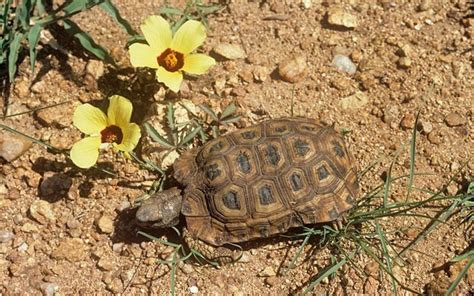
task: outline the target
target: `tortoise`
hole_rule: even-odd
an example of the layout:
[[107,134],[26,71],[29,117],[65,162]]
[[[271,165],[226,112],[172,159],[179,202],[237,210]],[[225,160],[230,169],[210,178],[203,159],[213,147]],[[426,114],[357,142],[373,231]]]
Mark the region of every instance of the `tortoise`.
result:
[[[215,248],[231,243],[238,243],[284,233],[290,228],[304,225],[336,221],[353,206],[359,191],[356,168],[352,157],[343,139],[332,127],[319,125],[311,119],[301,118],[283,118],[268,120],[258,124],[232,132],[209,141],[202,146],[186,151],[173,165],[175,179],[184,186],[183,192],[175,187],[158,193],[142,203],[136,214],[136,218],[140,224],[151,224],[155,227],[169,227],[178,224],[180,213],[184,214],[187,228],[185,235],[188,245],[207,251],[203,254],[210,259],[234,258],[235,253],[230,253],[224,248]],[[203,247],[202,241],[213,247]]]

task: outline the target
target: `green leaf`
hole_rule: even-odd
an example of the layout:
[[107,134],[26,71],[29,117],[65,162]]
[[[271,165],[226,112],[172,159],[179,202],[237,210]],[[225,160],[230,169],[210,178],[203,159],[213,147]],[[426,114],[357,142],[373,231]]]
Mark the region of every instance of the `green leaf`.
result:
[[21,33],[17,32],[14,36],[13,40],[10,44],[9,49],[8,60],[8,64],[9,78],[10,82],[14,82],[14,77],[16,73],[17,68],[17,64],[21,42],[23,39],[24,35]]
[[3,33],[7,33],[8,25],[8,17],[11,6],[11,5],[13,2],[13,0],[7,0],[6,4],[4,4],[3,10],[3,14],[1,17],[5,32]]
[[61,9],[67,14],[74,14],[82,11],[86,9],[94,6],[98,4],[103,2],[105,0],[73,0],[68,4],[64,7]]
[[31,4],[31,0],[24,0],[19,3],[21,3],[17,8],[16,12],[19,19],[23,28],[25,31],[29,29],[30,25],[29,26],[30,16]]
[[36,55],[36,48],[39,40],[41,29],[42,31],[42,26],[38,24],[34,26],[33,26],[28,33],[28,37],[30,58],[31,69],[34,74],[35,67]]
[[217,121],[219,121],[219,119],[213,110],[209,108],[210,107],[204,104],[201,104],[198,106],[214,120]]
[[79,40],[83,48],[98,58],[105,61],[109,62],[114,63],[113,60],[108,53],[105,48],[96,43],[93,39],[76,24],[72,21],[68,19],[64,19],[64,27],[68,33],[72,35]]
[[410,174],[408,182],[408,186],[407,197],[408,198],[412,190],[414,178],[415,163],[416,149],[416,145],[417,127],[420,113],[418,112],[416,116],[416,117],[412,133],[412,139],[410,145]]
[[184,138],[179,144],[178,146],[181,147],[184,145],[185,145],[190,141],[201,131],[201,127],[198,126],[188,133]]
[[170,7],[164,6],[166,7],[162,7],[159,11],[160,14],[171,15],[183,15],[183,13],[180,9],[172,7]]
[[219,5],[207,5],[203,4],[199,5],[198,3],[197,7],[201,13],[201,14],[206,15],[211,14],[221,9],[221,6]]
[[168,142],[165,138],[160,135],[152,125],[147,122],[144,125],[146,131],[149,137],[156,142],[165,147],[171,149],[176,148],[172,144]]
[[239,116],[235,116],[237,117],[231,117],[227,119],[221,120],[221,123],[226,124],[234,123],[239,121],[242,118]]
[[220,117],[222,119],[224,119],[234,113],[235,113],[236,109],[235,103],[234,105],[233,103],[229,105],[225,108]]
[[113,4],[110,0],[104,0],[104,2],[99,6],[104,10],[114,19],[116,23],[122,27],[127,33],[129,35],[133,36],[137,34],[137,33],[125,19],[123,19],[118,10]]

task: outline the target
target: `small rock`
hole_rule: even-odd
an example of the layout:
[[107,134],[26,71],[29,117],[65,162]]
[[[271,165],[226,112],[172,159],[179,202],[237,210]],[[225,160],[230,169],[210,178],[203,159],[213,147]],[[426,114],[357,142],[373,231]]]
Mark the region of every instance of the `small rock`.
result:
[[404,116],[400,123],[400,126],[404,129],[412,129],[415,122],[415,116],[412,114],[408,114]]
[[443,137],[443,136],[440,130],[434,130],[428,134],[427,137],[429,142],[433,144],[438,145],[444,142]]
[[459,126],[464,125],[466,121],[465,120],[462,116],[457,113],[453,112],[449,114],[448,114],[445,119],[446,124],[450,127]]
[[76,262],[80,261],[85,257],[86,253],[86,247],[82,239],[78,238],[65,238],[55,250],[51,254],[52,259],[64,259],[71,262]]
[[113,252],[117,253],[121,253],[124,247],[124,243],[120,242],[121,243],[114,243],[112,246],[112,248]]
[[263,277],[271,277],[276,276],[276,273],[272,267],[268,266],[259,272],[258,276]]
[[98,260],[97,265],[100,269],[107,271],[109,271],[113,270],[116,265],[112,258],[108,257],[110,256],[105,256],[101,258]]
[[371,276],[375,278],[378,276],[379,270],[379,264],[376,262],[371,262],[367,264],[366,264],[364,268],[364,270],[367,274],[367,275]]
[[373,277],[368,277],[364,284],[364,293],[368,295],[375,295],[377,294],[378,284],[378,280]]
[[107,289],[116,294],[122,293],[124,288],[122,281],[118,278],[113,278],[115,279],[112,279],[111,283],[107,285]]
[[9,191],[8,190],[8,189],[4,183],[0,183],[0,196],[3,197],[7,195]]
[[421,11],[426,11],[430,9],[432,4],[431,5],[431,0],[422,0],[422,1],[418,6],[418,11],[423,12]]
[[390,104],[386,106],[383,111],[383,121],[391,127],[394,128],[396,128],[398,124],[399,116],[399,109],[397,105],[393,104]]
[[399,47],[398,51],[397,49],[397,55],[401,57],[409,57],[413,55],[413,51],[409,44],[402,44]]
[[28,222],[23,225],[22,224],[21,231],[27,233],[38,232],[38,230],[39,230],[37,226],[33,224]]
[[104,65],[102,61],[96,60],[89,60],[89,61],[86,66],[84,77],[83,79],[86,86],[88,90],[93,91],[91,90],[96,90],[98,87],[98,81],[101,76],[103,76],[104,72]]
[[344,27],[350,29],[356,28],[358,24],[357,17],[339,8],[333,8],[328,11],[327,16],[328,23],[332,25]]
[[251,262],[251,257],[245,250],[242,254],[242,255],[238,261],[238,262],[243,263],[247,263]]
[[183,273],[188,274],[192,274],[190,273],[194,272],[194,269],[192,265],[188,264],[187,265],[186,263],[181,266],[181,271],[182,269]]
[[253,71],[253,76],[256,82],[262,82],[266,81],[269,76],[270,72],[268,68],[264,66],[256,66]]
[[8,132],[0,131],[0,157],[4,159],[8,162],[11,162],[19,157],[24,153],[32,146],[32,142],[22,137],[14,135]]
[[96,224],[102,233],[110,234],[111,233],[114,231],[114,224],[113,220],[110,216],[106,215],[103,215],[98,219]]
[[52,205],[48,202],[43,200],[35,200],[31,205],[29,209],[29,214],[39,223],[44,225],[50,223],[54,223],[56,220],[55,213],[54,213]]
[[189,289],[190,293],[193,294],[197,294],[199,292],[199,288],[197,286],[193,285],[194,286],[190,286]]
[[348,56],[339,54],[336,54],[333,59],[332,61],[332,65],[337,69],[340,71],[346,72],[350,74],[352,74],[356,73],[357,69],[356,65],[354,64]]
[[39,81],[33,84],[30,89],[33,93],[40,94],[46,92],[46,91],[48,87],[47,82],[46,84],[45,80],[39,80]]
[[26,251],[28,248],[28,244],[26,242],[22,242],[24,243],[20,244],[20,246],[18,246],[17,250],[21,253],[27,252]]
[[53,296],[58,289],[59,287],[56,283],[52,283],[46,282],[47,283],[42,283],[40,286],[40,288],[44,296]]
[[279,281],[278,277],[274,276],[272,276],[265,278],[264,282],[268,285],[268,286],[273,287],[277,285],[278,285]]
[[0,243],[3,243],[11,241],[15,235],[12,232],[8,231],[0,231]]
[[214,47],[214,52],[220,55],[225,58],[231,60],[245,58],[246,56],[245,52],[241,46],[239,45],[227,43],[221,43]]
[[398,63],[399,67],[405,69],[406,69],[410,68],[412,64],[412,60],[408,57],[401,57],[400,59],[399,57]]
[[62,173],[46,172],[43,176],[42,180],[40,184],[39,189],[40,196],[47,198],[49,200],[54,200],[59,198],[65,196],[72,184],[72,178]]
[[358,109],[362,107],[368,103],[368,98],[366,94],[362,92],[356,92],[356,93],[350,96],[342,98],[339,103],[339,104],[343,110],[353,110]]
[[290,59],[285,60],[279,65],[278,72],[280,76],[283,80],[291,83],[295,83],[301,81],[306,77],[307,73],[307,69],[306,58],[303,56],[297,56]]
[[311,8],[312,4],[312,0],[302,0],[303,7],[306,9],[307,9]]
[[420,120],[418,123],[418,127],[424,135],[425,134],[429,134],[433,129],[433,125],[429,122],[425,120]]

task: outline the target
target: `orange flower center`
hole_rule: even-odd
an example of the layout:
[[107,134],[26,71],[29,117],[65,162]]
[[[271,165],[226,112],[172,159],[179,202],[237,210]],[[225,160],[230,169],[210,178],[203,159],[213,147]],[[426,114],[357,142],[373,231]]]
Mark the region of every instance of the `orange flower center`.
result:
[[123,138],[123,133],[119,126],[111,125],[102,130],[101,133],[101,142],[104,143],[115,143],[119,144],[122,142]]
[[164,67],[167,71],[172,72],[178,71],[179,70],[183,67],[184,63],[184,56],[183,54],[168,48],[162,53],[157,58],[158,64],[162,67]]

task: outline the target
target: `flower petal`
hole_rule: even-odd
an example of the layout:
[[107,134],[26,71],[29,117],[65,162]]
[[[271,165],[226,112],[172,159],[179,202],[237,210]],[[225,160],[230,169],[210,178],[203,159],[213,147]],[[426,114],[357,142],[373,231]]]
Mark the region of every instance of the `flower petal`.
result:
[[206,29],[202,23],[194,20],[189,20],[182,25],[177,31],[174,36],[171,45],[171,49],[172,49],[184,54],[189,54],[203,43],[206,37]]
[[123,138],[122,143],[117,145],[116,149],[124,152],[128,152],[132,151],[136,147],[141,136],[140,129],[138,125],[134,123],[130,123],[126,128],[122,130],[123,134]]
[[107,126],[107,118],[105,114],[98,108],[86,103],[79,106],[76,109],[73,116],[73,124],[82,132],[88,135],[98,133],[102,130]]
[[184,57],[184,65],[182,69],[182,70],[191,74],[203,74],[212,66],[216,64],[216,61],[211,57],[207,55],[203,54],[191,54]]
[[89,168],[93,166],[97,161],[99,154],[99,148],[101,143],[101,139],[98,135],[93,137],[87,137],[75,143],[72,148],[70,152],[70,157],[75,165],[81,168]]
[[154,16],[149,16],[141,26],[141,30],[143,33],[146,40],[153,50],[157,51],[157,56],[165,50],[165,49],[170,47],[172,40],[172,34],[169,23],[161,16],[152,15]]
[[121,128],[122,132],[128,125],[130,121],[131,116],[133,107],[131,102],[127,99],[123,97],[118,95],[114,95],[109,98],[110,101],[108,109],[108,125],[115,125]]
[[169,88],[176,93],[179,91],[183,79],[183,75],[180,71],[172,72],[168,72],[165,68],[161,67],[160,66],[156,72],[157,79],[158,81],[163,83]]
[[135,43],[130,46],[129,51],[131,64],[135,67],[147,67],[157,69],[158,67],[157,57],[160,53],[157,51],[152,49],[149,45],[139,43]]

